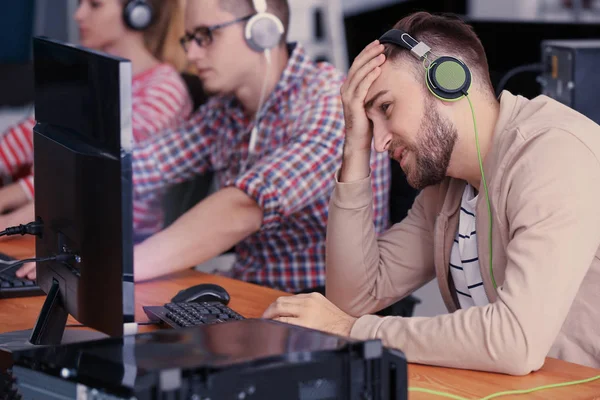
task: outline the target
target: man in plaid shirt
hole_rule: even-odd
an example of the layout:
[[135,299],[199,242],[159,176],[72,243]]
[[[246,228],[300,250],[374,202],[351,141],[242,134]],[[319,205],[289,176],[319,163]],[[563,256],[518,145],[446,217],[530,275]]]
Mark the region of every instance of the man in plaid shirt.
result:
[[[134,185],[134,218],[143,213],[150,227],[162,224],[161,197],[167,187],[213,170],[219,190],[202,201],[164,230],[149,237],[135,248],[135,280],[140,281],[191,267],[214,257],[234,246],[237,260],[228,274],[234,278],[295,292],[325,285],[325,240],[328,202],[333,186],[333,177],[341,162],[345,128],[340,92],[344,76],[327,63],[318,64],[309,60],[300,44],[287,44],[283,33],[280,44],[270,50],[269,58],[250,48],[244,37],[244,24],[256,12],[252,0],[204,0],[188,2],[186,12],[187,34],[182,40],[190,61],[194,63],[205,89],[214,95],[183,126],[134,151],[133,173]],[[382,233],[388,224],[389,160],[386,154],[373,152],[371,162],[373,178],[375,227]],[[286,0],[267,0],[268,10],[280,19],[286,31],[290,12]],[[260,100],[264,82],[266,90],[262,105]]]

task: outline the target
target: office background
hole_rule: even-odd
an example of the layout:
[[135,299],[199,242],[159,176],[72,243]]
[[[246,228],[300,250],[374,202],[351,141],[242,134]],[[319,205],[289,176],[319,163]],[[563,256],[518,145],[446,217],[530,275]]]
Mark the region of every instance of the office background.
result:
[[[471,24],[481,39],[486,50],[493,84],[497,85],[507,72],[518,66],[541,62],[541,41],[551,39],[577,39],[600,38],[600,1],[591,0],[290,0],[291,10],[290,39],[302,41],[314,58],[330,61],[344,71],[363,47],[388,29],[403,16],[413,11],[449,12],[461,15]],[[78,29],[72,18],[78,4],[77,0],[6,0],[0,3],[0,132],[32,110],[33,86],[31,75],[31,51],[30,40],[33,35],[43,35],[69,42],[78,42]],[[431,316],[446,312],[435,280],[413,294],[421,301],[416,307],[414,314],[418,316]],[[506,89],[528,97],[534,97],[542,92],[535,72],[525,72],[515,76],[507,82]],[[392,217],[394,221],[402,219],[415,193],[399,178],[393,182]],[[400,174],[398,166],[393,166],[395,175]]]

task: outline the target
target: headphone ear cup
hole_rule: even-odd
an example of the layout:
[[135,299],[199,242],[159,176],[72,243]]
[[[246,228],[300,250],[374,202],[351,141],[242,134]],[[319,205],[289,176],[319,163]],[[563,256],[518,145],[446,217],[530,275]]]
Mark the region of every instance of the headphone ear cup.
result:
[[447,56],[443,56],[435,60],[426,71],[426,84],[430,91],[437,97],[446,101],[454,101],[463,97],[469,90],[471,83],[471,75],[470,71],[464,62],[456,58]]
[[275,47],[279,44],[284,33],[284,28],[282,23],[275,15],[268,13],[260,13],[253,16],[246,25],[245,32],[246,41],[250,47],[256,51],[261,52]]
[[144,30],[148,28],[152,22],[153,18],[153,9],[147,1],[143,0],[129,0],[125,6],[123,11],[125,24],[132,30]]

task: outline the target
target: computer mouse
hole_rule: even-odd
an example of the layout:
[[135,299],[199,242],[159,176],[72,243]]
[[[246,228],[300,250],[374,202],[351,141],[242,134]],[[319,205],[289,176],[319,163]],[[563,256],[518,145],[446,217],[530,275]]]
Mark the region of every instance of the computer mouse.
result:
[[221,286],[214,284],[199,284],[186,289],[182,290],[170,300],[174,303],[183,302],[219,302],[226,305],[230,302],[230,297],[227,291]]

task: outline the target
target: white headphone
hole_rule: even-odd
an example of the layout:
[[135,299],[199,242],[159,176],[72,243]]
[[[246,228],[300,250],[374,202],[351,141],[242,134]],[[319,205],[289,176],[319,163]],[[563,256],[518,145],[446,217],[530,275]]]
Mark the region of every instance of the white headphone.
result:
[[267,12],[267,0],[253,0],[253,5],[257,14],[252,16],[245,26],[245,39],[250,48],[259,52],[263,52],[267,61],[267,65],[259,102],[259,106],[256,112],[255,119],[255,124],[251,132],[249,146],[249,155],[253,154],[255,150],[258,133],[258,123],[264,100],[267,80],[271,64],[270,50],[280,44],[284,32],[284,28],[283,24],[279,18],[273,14]]
[[249,46],[253,49],[260,52],[271,49],[279,44],[284,33],[284,28],[283,24],[279,18],[273,14],[267,12],[267,0],[253,0],[253,5],[257,14],[252,16],[245,26],[245,38]]
[[134,30],[144,30],[148,28],[154,19],[154,11],[148,1],[144,0],[128,0],[124,8],[123,13],[124,21],[128,27]]

